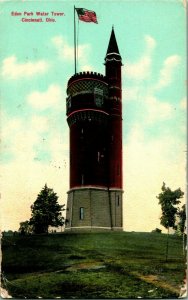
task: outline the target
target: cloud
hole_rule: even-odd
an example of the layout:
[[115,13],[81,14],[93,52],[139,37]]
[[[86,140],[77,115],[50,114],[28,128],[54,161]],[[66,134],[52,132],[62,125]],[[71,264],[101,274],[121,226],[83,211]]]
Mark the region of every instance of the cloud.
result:
[[149,35],[145,35],[144,38],[146,45],[146,50],[145,50],[148,55],[152,55],[154,48],[155,50],[156,44],[156,40],[152,37]]
[[1,128],[1,136],[2,140],[4,140],[8,138],[10,134],[10,131],[12,133],[18,132],[22,127],[22,122],[20,118],[16,118],[16,117],[9,119],[7,115],[7,114],[2,111],[1,114],[1,121],[3,126]]
[[[138,61],[134,62],[135,63],[127,62],[124,71],[126,78],[138,81],[140,81],[148,79],[151,77],[152,58],[153,52],[156,46],[156,42],[154,38],[148,35],[147,34],[144,38],[145,42],[145,49],[143,54]],[[175,54],[168,57],[164,60],[163,65],[161,69],[159,74],[159,78],[155,85],[152,87],[153,91],[159,90],[165,87],[170,85],[173,80],[174,75],[177,67],[180,63],[182,58],[178,55]]]
[[[2,158],[3,152],[11,154],[11,159],[2,161],[1,168],[1,191],[2,195],[1,206],[1,230],[18,229],[20,222],[30,218],[30,206],[36,199],[37,195],[46,182],[59,196],[59,203],[62,204],[66,202],[66,193],[68,189],[68,174],[69,170],[68,165],[68,151],[67,147],[68,141],[68,130],[66,134],[60,132],[60,128],[51,126],[51,121],[45,116],[32,116],[25,121],[19,118],[9,119],[5,113],[3,119],[3,126],[2,130],[3,146],[1,150]],[[48,155],[47,160],[43,159]]]
[[68,168],[64,164],[65,158],[62,154],[62,163],[58,169],[53,163],[43,163],[39,161],[33,161],[28,159],[24,164],[22,160],[18,159],[7,164],[1,166],[2,175],[1,182],[1,193],[2,197],[1,202],[1,230],[7,230],[11,229],[14,230],[18,230],[20,221],[21,222],[29,219],[31,215],[30,207],[36,199],[37,195],[45,184],[46,182],[49,187],[53,188],[59,197],[58,203],[61,204],[66,203],[67,197],[66,193],[68,189]]
[[63,98],[63,93],[62,89],[59,85],[55,84],[51,84],[45,92],[34,91],[27,96],[27,102],[34,108],[40,110],[44,110],[51,107],[56,107],[60,102]]
[[143,54],[139,60],[134,63],[127,62],[126,64],[125,71],[124,71],[127,78],[132,79],[139,80],[137,81],[143,80],[149,78],[151,71],[152,58],[153,50],[154,50],[156,46],[156,42],[154,38],[148,35],[147,34],[144,38],[145,42],[145,49]]
[[144,89],[142,86],[136,85],[132,87],[130,87],[124,88],[122,92],[123,92],[123,99],[125,99],[126,103],[127,106],[131,109],[133,103],[131,102],[135,101],[136,108],[135,109],[135,113],[138,113],[139,116],[141,116],[142,124],[145,128],[156,122],[163,121],[164,121],[173,117],[174,108],[170,101],[161,99],[160,98],[155,96],[152,89]]
[[127,77],[131,79],[135,79],[140,80],[146,79],[149,77],[150,73],[151,60],[150,58],[145,56],[146,57],[143,57],[138,61],[135,63],[127,63],[125,71]]
[[[64,134],[69,131],[68,130],[64,132],[61,127],[64,126],[64,122],[59,123],[61,117],[61,112],[59,110],[55,112],[51,111],[46,115],[28,115],[27,119],[15,118],[12,119],[7,117],[6,113],[2,113],[2,121],[3,125],[1,131],[1,135],[2,141],[1,146],[2,162],[6,163],[8,161],[19,160],[20,163],[27,164],[27,161],[32,161],[40,159],[42,161],[46,161],[46,158],[53,160],[55,156],[59,153],[58,157],[60,157],[60,152],[65,152],[65,146],[63,146],[65,142],[67,143],[68,136]],[[53,146],[52,148],[51,143]]]
[[[166,99],[162,99],[160,95],[155,95],[158,90],[163,88],[171,84],[175,71],[181,60],[179,55],[175,55],[169,56],[164,60],[163,65],[160,71],[160,75],[158,80],[154,84],[147,82],[147,85],[143,85],[143,80],[148,79],[153,80],[152,71],[152,58],[153,52],[156,46],[156,42],[154,38],[146,34],[145,38],[145,49],[143,54],[137,62],[132,64],[128,63],[128,65],[125,69],[126,79],[134,79],[130,82],[126,83],[126,85],[123,89],[123,94],[127,102],[136,101],[139,106],[139,110],[144,112],[142,119],[142,123],[144,120],[145,126],[149,125],[155,122],[162,121],[172,118],[174,109],[171,103],[171,100]],[[184,107],[185,103],[184,100],[181,105],[182,109]]]
[[26,124],[22,123],[23,128],[21,129],[23,130],[16,131],[13,136],[12,134],[11,142],[9,147],[9,151],[13,154],[14,159],[18,159],[23,162],[21,163],[27,164],[28,161],[32,161],[36,155],[34,147],[36,145],[40,142],[40,137],[37,131],[33,129]]
[[93,66],[88,65],[84,65],[81,67],[81,71],[93,71],[94,67],[93,69]]
[[44,60],[40,60],[35,62],[31,62],[29,61],[25,63],[21,63],[17,62],[17,57],[13,55],[3,60],[2,69],[2,76],[7,79],[14,79],[25,78],[29,78],[36,75],[45,73],[49,68],[49,64]]
[[161,213],[161,209],[158,203],[158,199],[156,197],[161,191],[162,182],[164,181],[170,188],[175,189],[179,187],[185,192],[186,186],[186,173],[185,144],[179,140],[175,139],[172,135],[165,134],[158,137],[146,138],[143,127],[141,127],[140,123],[133,125],[128,137],[128,141],[124,146],[124,188],[124,218],[125,222],[124,226],[128,232],[129,230],[142,231],[150,231],[158,227],[164,230],[164,227],[161,227],[159,218]]
[[12,159],[16,157],[17,156],[21,157],[22,155],[27,153],[27,156],[32,159],[34,155],[32,148],[34,143],[37,142],[36,136],[33,132],[31,135],[31,130],[29,129],[27,124],[24,124],[22,119],[17,117],[13,118],[8,117],[6,113],[2,112],[1,114],[2,122],[3,125],[1,129],[1,140],[2,138],[1,146],[1,150],[2,158],[7,155],[11,156]]
[[122,93],[123,97],[125,100],[126,101],[132,101],[137,100],[139,99],[140,87],[138,86],[134,86],[130,87],[126,87],[122,89]]
[[180,104],[180,108],[184,110],[188,109],[187,108],[187,101],[185,96],[181,101]]
[[47,117],[43,116],[33,116],[31,119],[31,126],[33,129],[34,130],[40,132],[46,132],[49,128],[49,121]]
[[68,45],[68,43],[64,40],[62,36],[56,36],[52,38],[52,42],[56,49],[59,57],[62,59],[66,60],[69,59],[67,60],[72,60],[74,55],[74,49],[73,47]]
[[[65,39],[61,36],[56,36],[52,38],[52,43],[55,47],[57,51],[59,58],[66,61],[67,60],[68,60],[72,61],[74,57],[74,47],[70,46]],[[81,44],[83,45],[79,45],[77,49],[77,56],[80,64],[87,64],[88,58],[91,48],[89,44]]]
[[145,97],[146,112],[147,111],[146,119],[146,123],[152,123],[160,120],[160,121],[168,119],[172,117],[173,111],[173,107],[170,103],[157,100],[157,98],[152,95]]
[[179,55],[173,55],[166,58],[163,64],[163,66],[160,71],[159,79],[154,88],[156,90],[158,90],[167,86],[171,84],[171,82],[172,82],[176,67],[178,66],[181,60],[181,59]]

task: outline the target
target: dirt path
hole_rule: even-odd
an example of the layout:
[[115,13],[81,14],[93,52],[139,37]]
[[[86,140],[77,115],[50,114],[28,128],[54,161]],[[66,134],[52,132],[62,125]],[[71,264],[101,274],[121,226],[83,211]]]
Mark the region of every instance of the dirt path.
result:
[[158,276],[154,275],[143,275],[135,271],[129,273],[132,275],[133,275],[138,278],[148,283],[151,283],[157,287],[159,287],[165,289],[174,293],[175,293],[179,294],[180,290],[180,288],[177,288],[173,286],[166,282],[160,280]]

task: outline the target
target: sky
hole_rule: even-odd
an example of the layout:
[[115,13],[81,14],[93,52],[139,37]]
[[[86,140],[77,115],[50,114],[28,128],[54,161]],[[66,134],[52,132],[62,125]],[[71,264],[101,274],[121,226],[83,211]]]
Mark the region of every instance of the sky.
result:
[[[104,61],[113,24],[123,64],[122,72],[123,134],[124,230],[129,231],[151,231],[157,227],[163,229],[160,224],[161,210],[156,197],[160,192],[163,182],[174,191],[179,187],[186,192],[186,43],[186,1],[172,0],[117,0],[63,1],[33,0],[5,1],[0,0],[1,49],[0,54],[1,139],[1,230],[18,230],[20,222],[27,220],[31,217],[31,206],[45,183],[57,193],[60,204],[66,204],[69,187],[69,131],[66,119],[66,88],[68,79],[74,74],[74,6],[96,11],[98,24],[81,22],[76,16],[76,26],[78,34],[78,71],[94,71],[104,74]],[[42,17],[44,21],[39,23],[21,22],[22,18],[36,18],[36,12],[45,12],[56,22],[46,22],[46,16]],[[60,16],[52,17],[52,12],[65,13]]]

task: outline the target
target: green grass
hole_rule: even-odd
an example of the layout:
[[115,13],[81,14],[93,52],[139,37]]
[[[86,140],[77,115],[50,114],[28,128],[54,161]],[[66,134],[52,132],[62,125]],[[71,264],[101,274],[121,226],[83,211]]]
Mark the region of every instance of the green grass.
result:
[[45,298],[91,298],[95,299],[104,298],[178,298],[181,285],[185,276],[185,261],[182,254],[182,243],[181,238],[174,236],[170,236],[169,243],[169,254],[167,262],[165,260],[166,236],[165,234],[113,232],[115,233],[94,233],[64,234],[33,236],[26,236],[4,237],[2,241],[2,250],[3,254],[2,265],[2,270],[6,279],[3,283],[8,289],[10,294],[15,298],[36,298],[40,297]]

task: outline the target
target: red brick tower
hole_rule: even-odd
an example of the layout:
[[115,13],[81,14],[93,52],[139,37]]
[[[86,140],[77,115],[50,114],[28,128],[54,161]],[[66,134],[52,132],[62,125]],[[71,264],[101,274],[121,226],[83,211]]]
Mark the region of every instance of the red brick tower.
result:
[[109,133],[110,137],[109,150],[110,155],[109,159],[110,179],[110,183],[109,185],[110,189],[122,189],[122,93],[121,72],[122,60],[119,51],[115,36],[114,30],[112,29],[110,40],[105,60],[106,72],[106,76],[108,79],[108,91],[109,113]]
[[70,190],[68,191],[67,212],[66,218],[67,222],[65,230],[77,231],[84,230],[123,230],[122,215],[122,196],[123,192],[122,187],[122,115],[121,92],[121,68],[122,64],[113,28],[111,35],[107,52],[105,59],[106,72],[106,76],[91,72],[85,72],[76,74],[69,79],[67,90],[67,120],[70,130]]

